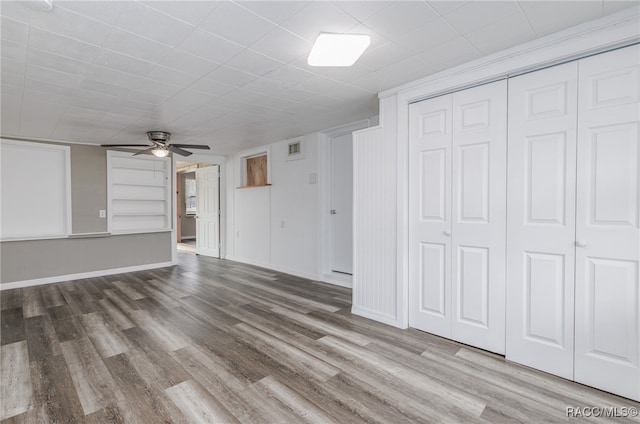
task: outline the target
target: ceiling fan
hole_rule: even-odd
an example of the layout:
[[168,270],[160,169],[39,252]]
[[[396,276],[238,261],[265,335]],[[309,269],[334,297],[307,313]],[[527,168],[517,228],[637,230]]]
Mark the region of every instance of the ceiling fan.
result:
[[171,135],[169,132],[161,131],[149,131],[147,134],[149,141],[154,144],[150,146],[147,144],[104,144],[100,147],[146,147],[133,155],[148,154],[150,153],[158,157],[166,157],[171,152],[184,156],[188,156],[193,153],[183,149],[183,148],[210,150],[210,147],[206,145],[184,144],[173,144],[169,143]]

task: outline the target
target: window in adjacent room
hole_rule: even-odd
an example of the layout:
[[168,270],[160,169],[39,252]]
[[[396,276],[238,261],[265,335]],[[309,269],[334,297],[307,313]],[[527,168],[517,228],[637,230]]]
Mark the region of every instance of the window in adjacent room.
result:
[[197,194],[196,187],[196,182],[193,172],[189,177],[185,176],[185,190],[186,216],[192,216],[196,215],[197,209],[197,205],[196,198]]

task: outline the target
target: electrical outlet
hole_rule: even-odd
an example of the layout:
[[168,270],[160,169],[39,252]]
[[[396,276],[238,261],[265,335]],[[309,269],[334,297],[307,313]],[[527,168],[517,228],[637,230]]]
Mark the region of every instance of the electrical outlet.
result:
[[99,209],[99,217],[102,218],[106,218],[106,211],[105,209],[101,209],[100,211]]
[[281,229],[285,228],[285,222],[283,221],[281,221],[280,226]]

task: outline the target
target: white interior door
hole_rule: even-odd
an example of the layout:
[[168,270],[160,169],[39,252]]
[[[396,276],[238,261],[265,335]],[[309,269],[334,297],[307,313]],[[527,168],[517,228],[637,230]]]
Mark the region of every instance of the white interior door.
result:
[[330,138],[331,178],[331,208],[330,212],[331,244],[331,271],[352,275],[353,247],[353,171],[353,148],[352,133]]
[[640,46],[634,46],[584,59],[579,62],[578,163],[576,239],[576,267],[575,380],[590,385],[635,399],[640,401],[640,295],[638,273],[640,254],[639,208],[640,184],[638,179],[640,110],[639,103],[640,75]]
[[577,62],[573,62],[509,79],[509,86],[508,212],[507,221],[507,320],[506,357],[511,360],[567,378],[573,379],[574,333],[575,179],[576,145]]
[[451,288],[452,298],[452,339],[501,354],[505,353],[505,278],[506,188],[507,84],[505,80],[453,93],[452,206]]
[[409,325],[415,328],[445,337],[451,338],[451,221],[450,217],[451,205],[451,188],[452,96],[446,95],[409,105],[409,280]]
[[410,156],[409,160],[410,184],[409,238],[410,288],[410,326],[498,353],[505,351],[505,271],[506,167],[506,81],[500,81],[410,105]]
[[196,201],[197,205],[196,218],[196,253],[200,255],[215,257],[220,257],[220,224],[219,166],[215,165],[196,169],[196,184],[197,194]]

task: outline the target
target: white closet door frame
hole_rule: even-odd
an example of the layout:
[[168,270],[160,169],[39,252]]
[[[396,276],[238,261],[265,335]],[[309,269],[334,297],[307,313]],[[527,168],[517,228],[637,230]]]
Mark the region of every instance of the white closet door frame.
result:
[[507,319],[506,358],[566,378],[573,379],[574,333],[575,177],[577,78],[577,61],[509,79],[508,189],[507,240]]
[[453,93],[453,126],[451,218],[452,228],[451,266],[452,316],[452,339],[500,354],[505,353],[505,266],[506,222],[506,189],[507,81],[504,80]]
[[451,338],[451,221],[450,217],[451,205],[451,143],[452,95],[446,95],[410,105],[409,162],[409,261],[410,265],[409,276],[409,325],[415,328],[445,337]]
[[640,401],[640,294],[638,272],[640,253],[640,185],[638,171],[640,163],[639,133],[640,117],[640,45],[631,47],[579,60],[579,91],[577,165],[576,264],[575,380],[580,382],[635,399]]

